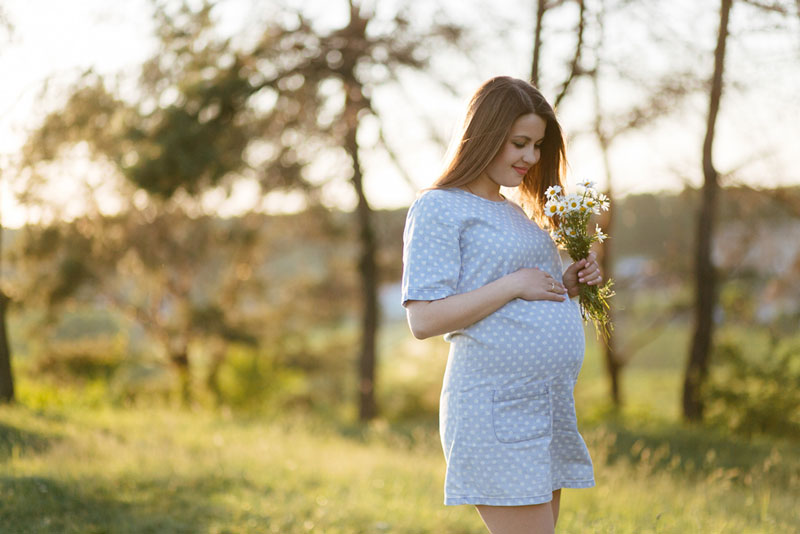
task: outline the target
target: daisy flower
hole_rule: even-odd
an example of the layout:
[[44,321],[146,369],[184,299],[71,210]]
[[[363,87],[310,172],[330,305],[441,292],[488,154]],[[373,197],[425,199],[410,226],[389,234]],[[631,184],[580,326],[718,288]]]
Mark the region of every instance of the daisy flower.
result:
[[581,199],[578,195],[569,195],[566,199],[566,211],[569,212],[578,211],[581,206]]
[[561,186],[557,185],[552,186],[548,187],[545,193],[546,197],[549,199],[556,197],[562,190]]
[[595,235],[598,242],[604,242],[608,235],[603,233],[599,225],[596,225],[595,231]]
[[560,203],[554,198],[552,198],[545,203],[545,213],[549,218],[559,213],[559,209],[558,208]]

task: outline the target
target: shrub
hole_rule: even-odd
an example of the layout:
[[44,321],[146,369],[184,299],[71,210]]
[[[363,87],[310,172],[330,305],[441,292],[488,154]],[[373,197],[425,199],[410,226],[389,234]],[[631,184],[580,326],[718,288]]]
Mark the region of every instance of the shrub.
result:
[[729,341],[721,343],[715,351],[711,375],[704,394],[706,400],[708,421],[713,424],[722,425],[737,433],[746,435],[761,434],[778,435],[800,439],[800,343],[797,339],[782,341],[773,339],[761,353],[745,354],[740,345]]
[[64,340],[56,340],[48,343],[44,350],[33,359],[32,374],[48,378],[60,383],[82,384],[93,381],[110,379],[123,362],[127,345],[127,340],[123,335],[111,336],[103,336],[96,338],[84,338]]

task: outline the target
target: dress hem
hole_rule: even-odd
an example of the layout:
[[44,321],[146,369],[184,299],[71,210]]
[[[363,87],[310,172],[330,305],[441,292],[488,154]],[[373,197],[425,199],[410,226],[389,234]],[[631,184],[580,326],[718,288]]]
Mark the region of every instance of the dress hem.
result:
[[445,497],[444,504],[448,506],[453,505],[477,505],[500,506],[518,506],[542,504],[552,501],[552,492],[561,489],[583,489],[595,486],[595,479],[587,479],[585,480],[566,480],[554,485],[554,489],[549,493],[543,495],[539,495],[526,497],[493,497],[469,496]]

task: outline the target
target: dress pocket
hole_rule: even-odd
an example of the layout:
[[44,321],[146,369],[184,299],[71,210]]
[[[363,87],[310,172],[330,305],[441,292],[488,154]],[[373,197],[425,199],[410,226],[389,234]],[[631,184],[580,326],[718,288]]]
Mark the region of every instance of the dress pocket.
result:
[[549,383],[545,381],[538,381],[523,386],[501,389],[493,391],[492,408],[492,422],[496,438],[502,443],[513,443],[538,439],[552,434],[552,412]]

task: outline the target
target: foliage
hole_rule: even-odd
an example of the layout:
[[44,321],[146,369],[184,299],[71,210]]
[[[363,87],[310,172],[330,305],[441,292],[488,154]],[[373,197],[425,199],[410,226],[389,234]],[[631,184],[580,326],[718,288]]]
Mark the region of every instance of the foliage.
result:
[[[62,107],[46,115],[24,146],[22,166],[35,174],[41,164],[58,160],[72,146],[84,144],[96,160],[109,162],[138,188],[165,200],[181,192],[193,196],[243,176],[256,179],[263,191],[301,191],[312,204],[319,199],[318,183],[341,175],[344,137],[356,117],[345,117],[345,100],[357,101],[361,116],[375,113],[368,98],[373,87],[395,81],[402,68],[424,69],[433,50],[459,39],[462,32],[457,26],[436,21],[412,25],[406,12],[387,17],[368,12],[351,3],[351,25],[323,33],[312,22],[288,7],[267,6],[269,24],[255,29],[255,37],[224,37],[218,28],[214,2],[206,0],[200,3],[156,1],[155,6],[156,33],[161,49],[141,66],[133,99],[119,83],[89,70],[73,84]],[[310,181],[307,168],[325,153],[333,163],[321,177]]]
[[[13,261],[10,275],[19,305],[15,310],[18,342],[24,337],[30,342],[18,345],[30,356],[42,362],[40,375],[61,375],[64,381],[83,379],[74,373],[62,373],[73,359],[87,359],[98,365],[112,354],[126,361],[112,373],[110,395],[128,402],[139,402],[148,396],[162,397],[165,385],[177,383],[170,375],[170,343],[183,338],[192,364],[189,388],[198,398],[213,394],[216,402],[245,407],[303,397],[316,406],[336,402],[348,382],[340,379],[335,393],[315,383],[323,376],[332,378],[351,371],[350,360],[353,341],[349,330],[346,337],[331,331],[354,314],[359,302],[354,268],[356,249],[348,244],[352,231],[352,220],[344,214],[311,209],[299,214],[283,216],[250,215],[243,219],[193,218],[180,214],[133,213],[90,221],[81,219],[44,228],[26,227],[7,251]],[[62,280],[60,264],[65,261],[80,262],[87,277]],[[126,335],[132,342],[118,351],[108,351],[103,338]],[[281,385],[280,375],[293,376],[302,374],[303,389]],[[381,256],[393,261],[394,245],[390,240],[378,248]],[[253,383],[248,391],[230,381],[232,374]],[[225,365],[225,358],[235,354],[241,373]],[[248,365],[255,365],[261,371],[248,375]],[[283,392],[287,399],[278,399],[273,392]],[[59,288],[69,289],[53,298]]]
[[226,342],[255,343],[250,318],[237,310],[236,303],[263,286],[263,279],[248,271],[257,253],[258,242],[253,219],[234,224],[209,217],[192,218],[179,211],[130,210],[114,217],[82,217],[70,223],[63,223],[43,228],[29,226],[10,255],[14,264],[18,299],[30,306],[39,306],[47,310],[46,320],[53,324],[68,305],[107,306],[141,327],[173,364],[179,361],[189,345],[198,339],[218,339]]
[[302,332],[283,333],[282,337],[258,350],[248,347],[232,345],[219,370],[216,387],[218,392],[217,402],[240,412],[277,414],[289,410],[307,410],[319,413],[335,413],[342,410],[347,404],[344,393],[352,391],[352,370],[355,365],[355,332],[351,329],[334,329],[314,324]]
[[[253,317],[242,317],[239,299],[259,311],[259,319],[284,313],[278,308],[265,310],[247,291],[264,294],[264,280],[248,273],[260,259],[253,257],[255,245],[265,254],[270,243],[255,243],[248,218],[231,220],[230,240],[220,240],[200,196],[211,190],[228,190],[243,179],[258,184],[261,193],[298,193],[313,211],[321,207],[321,183],[350,177],[359,200],[362,288],[365,323],[362,374],[374,368],[374,354],[369,341],[375,337],[377,280],[370,212],[362,186],[357,129],[366,116],[378,117],[369,97],[374,87],[397,82],[401,69],[423,70],[433,50],[459,40],[462,32],[456,25],[429,20],[412,25],[407,14],[370,10],[350,1],[350,20],[344,27],[323,31],[293,8],[272,5],[263,7],[267,22],[264,26],[248,25],[240,35],[227,36],[220,30],[213,1],[158,1],[153,2],[160,50],[141,66],[131,92],[122,80],[88,71],[76,81],[59,107],[47,114],[25,143],[20,164],[27,187],[24,201],[36,205],[39,188],[72,151],[126,180],[119,187],[123,206],[117,222],[96,212],[65,233],[55,232],[50,241],[71,244],[53,253],[58,269],[41,273],[52,309],[83,291],[94,299],[108,299],[113,306],[131,315],[158,340],[181,376],[184,397],[189,397],[189,346],[199,337],[256,345]],[[217,278],[203,276],[223,268],[197,273],[205,257],[204,244],[224,243],[231,252],[222,289]],[[269,287],[272,303],[294,297],[287,288]],[[324,307],[294,298],[293,306],[309,308],[310,315],[325,313]],[[209,368],[215,374],[228,351],[219,346]],[[198,302],[198,289],[208,282],[213,288],[210,302]],[[297,331],[301,326],[273,321],[271,327]],[[295,286],[317,286],[319,281],[294,279]],[[341,286],[334,284],[326,293],[335,298]],[[336,304],[348,304],[355,298],[349,293]],[[128,278],[121,282],[114,271],[127,272]],[[135,241],[129,253],[124,250],[129,239]],[[372,383],[371,376],[364,376],[361,385]],[[390,152],[381,133],[378,141]],[[299,313],[295,323],[308,320]],[[331,305],[329,316],[341,308]]]
[[740,344],[729,340],[719,343],[716,349],[710,379],[705,391],[709,422],[748,436],[759,434],[780,435],[800,439],[800,340],[791,338],[783,341],[773,339],[761,353],[746,352]]
[[118,335],[111,338],[104,337],[86,338],[56,341],[48,344],[45,353],[38,356],[33,362],[31,372],[39,377],[48,378],[57,382],[72,384],[79,384],[95,380],[109,381],[125,359],[126,341],[123,336]]

